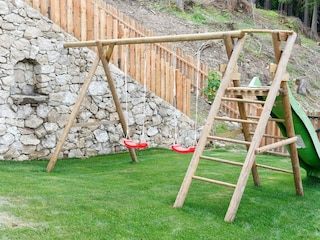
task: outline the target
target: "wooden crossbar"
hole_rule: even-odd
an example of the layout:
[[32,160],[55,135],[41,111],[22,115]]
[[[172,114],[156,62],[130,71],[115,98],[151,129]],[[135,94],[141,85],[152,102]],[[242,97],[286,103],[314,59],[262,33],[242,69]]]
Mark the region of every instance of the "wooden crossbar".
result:
[[[279,30],[266,30],[268,29],[262,30],[249,29],[247,30],[242,30],[226,31],[206,33],[188,34],[175,35],[163,36],[141,37],[135,38],[110,39],[106,40],[98,40],[103,45],[114,45],[137,44],[156,43],[167,42],[193,41],[205,40],[224,39],[228,36],[232,38],[242,38],[247,33],[272,33],[279,34],[280,32],[288,34],[293,34],[293,31]],[[97,41],[80,41],[78,42],[73,42],[65,43],[64,46],[65,48],[80,47],[88,47],[97,45]]]
[[231,101],[238,102],[249,103],[260,104],[264,104],[265,102],[266,101],[257,100],[249,99],[235,98],[225,97],[220,98],[225,101]]
[[[236,162],[228,160],[217,158],[206,156],[201,156],[201,159],[212,161],[216,162],[223,163],[231,165],[238,166],[242,167],[244,164],[240,162]],[[293,174],[293,171],[288,170],[274,167],[266,165],[260,164],[256,164],[257,167],[264,168],[270,170],[276,171],[284,173]]]
[[259,123],[257,121],[253,121],[244,119],[231,118],[225,117],[215,117],[216,120],[226,121],[233,122],[246,123],[251,124],[255,124]]
[[224,186],[234,188],[237,186],[234,184],[225,182],[212,179],[196,176],[191,177],[196,180],[198,180],[211,183]]
[[260,154],[269,150],[286,145],[296,142],[297,142],[298,138],[298,137],[295,136],[295,137],[288,138],[284,140],[279,141],[268,145],[266,145],[262,147],[257,148],[255,152],[257,153],[255,154]]
[[[271,121],[284,123],[286,121],[284,119],[270,118],[267,120]],[[254,119],[260,119],[260,117],[258,116],[247,115],[247,118]]]
[[215,136],[208,136],[207,139],[210,140],[216,140],[221,141],[234,143],[239,144],[250,145],[250,142],[249,141],[235,140],[237,139],[226,138]]
[[256,96],[267,96],[268,93],[270,88],[259,88],[241,87],[230,87],[225,90],[226,95],[244,95],[249,96],[247,95]]

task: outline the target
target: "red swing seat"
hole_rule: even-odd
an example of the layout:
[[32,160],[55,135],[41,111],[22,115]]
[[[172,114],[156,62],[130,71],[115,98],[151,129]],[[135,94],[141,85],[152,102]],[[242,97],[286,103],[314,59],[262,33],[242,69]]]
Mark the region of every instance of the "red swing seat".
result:
[[188,147],[190,148],[185,148],[183,147],[179,144],[175,144],[171,146],[172,150],[174,150],[176,152],[184,154],[191,153],[195,151],[196,147],[194,146]]
[[124,141],[124,145],[129,148],[138,149],[143,149],[148,147],[148,143],[147,142],[143,142],[135,143],[131,140],[129,139],[125,139]]

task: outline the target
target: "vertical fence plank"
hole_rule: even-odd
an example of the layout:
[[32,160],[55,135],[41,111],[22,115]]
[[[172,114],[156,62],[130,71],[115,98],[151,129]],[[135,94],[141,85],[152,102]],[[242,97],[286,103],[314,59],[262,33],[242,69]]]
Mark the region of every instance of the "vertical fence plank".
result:
[[167,98],[166,97],[165,80],[165,59],[163,58],[161,58],[160,67],[161,74],[160,79],[160,85],[161,83],[160,88],[161,88],[160,93],[160,97],[163,99]]
[[80,30],[81,26],[80,19],[80,5],[79,1],[74,1],[73,10],[74,27],[74,36],[78,39],[80,39]]
[[176,70],[175,69],[176,75],[176,94],[177,104],[177,108],[183,110],[183,105],[181,104],[183,104],[181,100],[182,100],[183,93],[182,91],[182,87],[181,87],[183,83],[182,74],[180,71]]
[[152,70],[151,63],[151,48],[149,45],[146,52],[146,65],[147,69],[146,72],[146,80],[147,78],[146,84],[146,88],[149,89],[150,89],[150,85],[152,80],[151,77],[151,68]]
[[161,59],[159,54],[157,54],[156,57],[156,66],[155,83],[155,92],[157,96],[160,96],[161,92]]
[[[119,48],[117,44],[114,48],[113,53],[113,58],[112,56],[113,62],[113,64],[116,66],[118,66],[119,54],[118,49],[119,51]],[[117,39],[118,37],[118,22],[117,20],[113,20],[112,37],[113,39]]]
[[66,1],[64,0],[60,0],[59,5],[60,5],[60,9],[58,9],[60,13],[60,27],[66,31],[67,29],[67,11],[66,13],[67,8]]
[[86,5],[86,13],[87,29],[87,37],[86,35],[87,40],[93,40],[93,7],[92,2],[91,0],[87,0]]
[[155,92],[156,86],[156,70],[155,72],[156,66],[156,54],[155,50],[152,50],[151,55],[151,70],[150,68],[151,73],[150,88],[151,91]]
[[166,89],[165,97],[166,101],[170,103],[170,91],[172,91],[172,89],[170,87],[170,65],[168,61],[166,61],[165,66],[165,91]]
[[86,41],[87,39],[87,15],[86,17],[87,11],[86,12],[87,6],[87,1],[85,0],[81,0],[80,5],[80,25],[81,27],[80,32],[81,38],[79,38],[83,41]]
[[69,34],[73,34],[74,32],[73,15],[73,2],[71,1],[66,1],[67,3],[67,31]]
[[41,14],[47,17],[48,17],[48,7],[47,0],[41,0],[40,3],[40,10]]
[[104,9],[102,8],[100,8],[99,11],[99,23],[100,21],[99,30],[99,39],[106,39],[106,14]]
[[32,5],[34,9],[39,10],[40,10],[40,1],[38,0],[32,0],[31,3],[32,1]]
[[94,12],[93,27],[94,39],[97,40],[98,40],[100,35],[99,32],[99,19],[100,21],[99,12],[99,8],[96,2],[94,5]]

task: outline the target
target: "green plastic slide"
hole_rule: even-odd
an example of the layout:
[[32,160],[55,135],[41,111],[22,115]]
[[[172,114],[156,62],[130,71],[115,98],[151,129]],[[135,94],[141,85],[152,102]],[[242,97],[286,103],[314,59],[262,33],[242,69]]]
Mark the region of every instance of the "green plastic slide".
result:
[[[306,170],[308,177],[315,177],[320,178],[320,143],[315,130],[311,122],[303,109],[299,105],[293,96],[289,88],[289,96],[295,133],[298,138],[299,138],[296,144],[300,162],[300,166]],[[281,101],[281,96],[276,98],[276,103],[272,109],[271,116],[274,118],[284,119],[284,113]],[[262,85],[258,77],[252,79],[249,85],[251,87],[261,87]],[[280,129],[283,136],[287,136],[285,125],[284,123],[277,123]]]

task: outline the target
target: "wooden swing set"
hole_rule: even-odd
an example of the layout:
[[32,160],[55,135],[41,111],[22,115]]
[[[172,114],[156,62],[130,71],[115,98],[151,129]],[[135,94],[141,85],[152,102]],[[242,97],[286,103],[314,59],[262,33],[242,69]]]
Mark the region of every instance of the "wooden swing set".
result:
[[[92,79],[101,60],[116,108],[123,131],[127,133],[127,124],[116,91],[109,67],[109,62],[115,45],[142,44],[168,42],[211,40],[223,40],[226,48],[227,55],[229,60],[227,65],[222,65],[221,70],[223,77],[197,144],[196,148],[192,149],[193,155],[189,166],[174,204],[174,207],[182,207],[193,179],[234,188],[234,192],[224,220],[230,222],[234,220],[250,174],[252,173],[254,184],[260,186],[260,181],[257,168],[261,167],[271,170],[293,174],[296,192],[297,195],[303,195],[298,156],[296,145],[298,138],[295,136],[291,110],[287,88],[287,82],[289,78],[286,68],[297,34],[292,31],[280,30],[238,30],[208,33],[150,37],[115,39],[64,43],[64,47],[68,48],[83,47],[97,47],[98,54],[81,89],[63,133],[47,166],[47,171],[51,172],[54,167],[60,151],[73,124]],[[275,59],[275,63],[270,65],[270,71],[272,75],[272,84],[268,87],[255,88],[243,87],[240,83],[240,75],[237,71],[237,61],[245,43],[247,34],[269,34],[272,38]],[[195,175],[200,160],[208,160],[242,167],[236,184],[206,178]],[[222,141],[246,145],[247,153],[244,163],[204,156],[203,152],[208,141]],[[287,137],[275,143],[260,147],[261,140],[264,134],[268,121],[276,121],[270,115],[277,96],[281,97],[285,118],[281,120],[286,125]],[[259,164],[255,162],[256,155],[284,145],[288,145],[292,164],[292,171],[285,170]],[[215,121],[229,121],[238,123],[242,126],[239,132],[243,135],[244,140],[237,140],[232,136],[227,136],[210,135]],[[236,119],[217,116],[223,101],[233,101],[237,103],[241,119]],[[247,103],[261,104],[263,108],[260,116],[250,116],[246,107]],[[128,140],[128,149],[133,162],[137,162],[135,151],[139,146]],[[251,97],[264,96],[263,102]],[[256,129],[251,133],[252,126]],[[282,50],[282,43],[286,44]],[[179,149],[183,152],[186,149]]]

